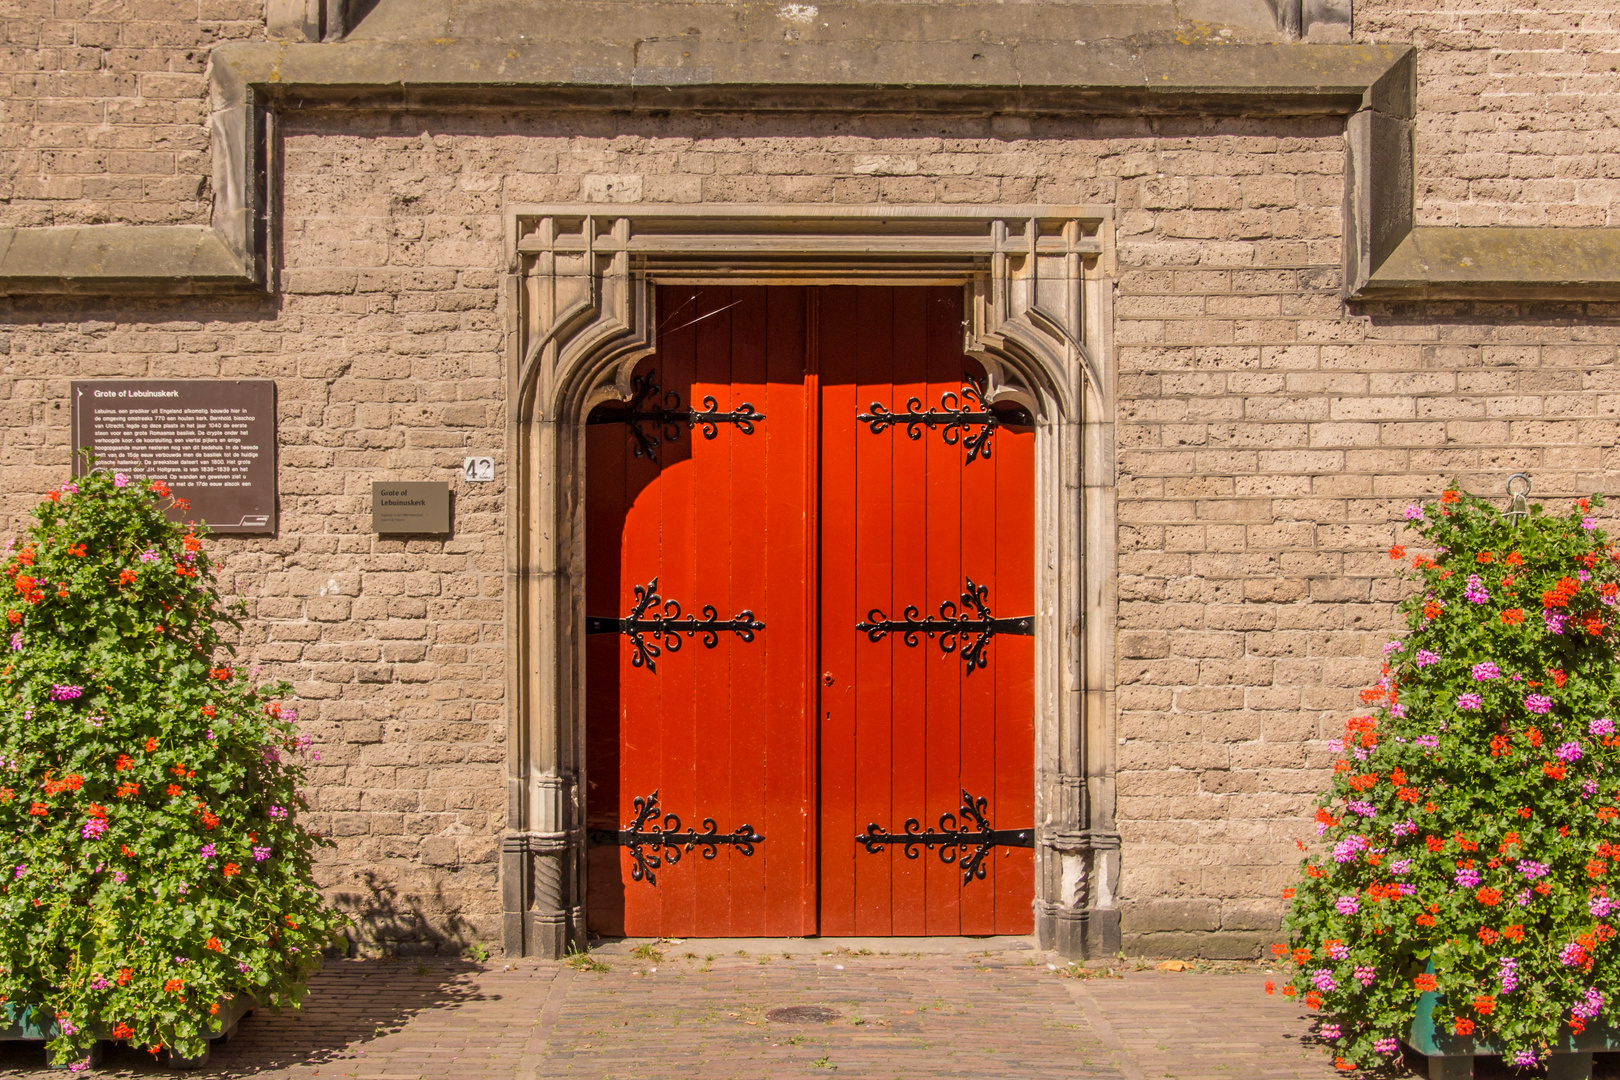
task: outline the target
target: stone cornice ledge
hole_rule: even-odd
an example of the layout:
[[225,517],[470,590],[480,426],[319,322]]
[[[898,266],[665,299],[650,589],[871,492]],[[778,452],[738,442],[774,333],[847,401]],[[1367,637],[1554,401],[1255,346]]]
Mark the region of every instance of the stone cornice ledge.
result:
[[256,288],[258,284],[241,259],[212,228],[203,226],[148,226],[104,225],[0,229],[0,295],[55,294],[115,295],[120,294],[182,294]]
[[1354,295],[1353,299],[1487,299],[1620,300],[1620,228],[1484,227],[1419,227],[1411,230]]

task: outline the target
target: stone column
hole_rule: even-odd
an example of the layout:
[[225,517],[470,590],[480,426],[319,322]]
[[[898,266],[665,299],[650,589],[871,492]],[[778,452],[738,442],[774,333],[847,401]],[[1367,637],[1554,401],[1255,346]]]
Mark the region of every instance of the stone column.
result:
[[536,783],[542,805],[550,804],[554,811],[536,824],[554,826],[533,831],[507,832],[502,841],[503,930],[507,954],[555,959],[565,955],[571,946],[583,943],[583,911],[580,896],[582,830],[572,827],[555,827],[575,820],[575,815],[563,813],[572,807],[574,785],[571,777],[543,776]]

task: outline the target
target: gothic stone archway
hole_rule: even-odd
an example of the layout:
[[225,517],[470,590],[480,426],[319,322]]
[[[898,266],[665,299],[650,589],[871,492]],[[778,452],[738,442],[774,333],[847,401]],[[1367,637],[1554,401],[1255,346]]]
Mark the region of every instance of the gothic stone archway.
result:
[[1114,467],[1110,297],[1111,211],[1097,207],[858,207],[513,206],[509,216],[508,564],[508,818],[501,863],[505,947],[514,954],[556,957],[584,937],[584,817],[580,791],[584,738],[584,421],[594,405],[629,398],[635,363],[656,351],[655,285],[671,283],[960,285],[965,291],[964,351],[985,365],[988,401],[1016,401],[1036,419],[1036,677],[1035,687],[1036,929],[1041,945],[1075,957],[1117,949],[1118,840],[1113,821]]

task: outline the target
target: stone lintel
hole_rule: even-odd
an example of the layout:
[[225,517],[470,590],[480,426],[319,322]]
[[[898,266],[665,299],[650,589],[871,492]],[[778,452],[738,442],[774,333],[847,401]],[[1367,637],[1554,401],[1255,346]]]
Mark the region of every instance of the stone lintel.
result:
[[[873,47],[870,37],[843,35],[778,50],[733,35],[646,57],[616,36],[489,43],[447,37],[428,42],[226,43],[211,56],[216,186],[213,226],[107,226],[0,230],[0,294],[197,292],[267,287],[255,194],[266,110],[323,107],[417,109],[444,108],[834,109],[1043,113],[1339,114],[1351,117],[1346,230],[1346,284],[1351,297],[1558,296],[1614,296],[1613,261],[1593,230],[1428,229],[1409,232],[1412,169],[1410,128],[1415,94],[1415,51],[1403,46],[1185,42],[1160,38],[1105,39],[1081,45],[1047,40],[1020,43],[1016,49],[920,32]],[[1518,256],[1488,274],[1473,249],[1483,243]],[[1494,235],[1514,236],[1503,250]]]
[[891,111],[991,110],[1001,112],[1080,111],[1091,114],[1185,113],[1215,110],[1229,114],[1346,114],[1368,107],[1410,116],[1411,101],[1400,79],[1390,93],[1386,76],[1412,53],[1406,46],[1277,44],[1189,45],[1105,41],[1080,47],[1071,43],[1022,45],[1015,56],[998,53],[976,61],[974,42],[840,42],[803,46],[785,57],[747,42],[713,42],[696,56],[667,64],[635,63],[635,42],[553,41],[518,44],[504,42],[296,44],[226,43],[212,52],[216,109],[239,103],[248,86],[296,108],[324,102],[352,107],[505,106],[677,109],[690,107],[798,110],[857,106]]
[[328,107],[406,109],[489,107],[804,109],[1090,113],[1352,114],[1366,109],[1409,118],[1411,111],[1409,46],[1186,43],[1170,40],[1103,40],[1084,45],[1046,40],[991,48],[980,37],[942,41],[920,32],[873,48],[870,37],[852,34],[782,52],[754,41],[722,39],[643,61],[636,41],[605,35],[590,39],[479,43],[453,38],[427,42],[227,43],[213,50],[210,66],[216,186],[212,228],[112,226],[10,230],[0,262],[0,293],[74,292],[93,293],[200,291],[265,286],[263,235],[256,206],[265,110]]
[[1507,299],[1620,300],[1620,228],[1480,227],[1420,227],[1412,229],[1353,295],[1352,299]]

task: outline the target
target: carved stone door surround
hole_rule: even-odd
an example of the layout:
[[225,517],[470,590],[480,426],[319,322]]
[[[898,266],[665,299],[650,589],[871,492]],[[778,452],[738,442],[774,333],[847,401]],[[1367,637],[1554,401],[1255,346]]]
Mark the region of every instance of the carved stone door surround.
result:
[[987,402],[1016,401],[1036,419],[1036,731],[1037,935],[1042,945],[1078,958],[1118,948],[1118,839],[1114,824],[1114,687],[1115,525],[1114,376],[1111,345],[1112,211],[1096,206],[790,206],[614,204],[509,207],[508,341],[507,828],[500,845],[505,943],[511,954],[557,957],[584,936],[584,697],[584,423],[599,402],[630,399],[632,369],[659,346],[655,285],[674,282],[741,284],[959,284],[965,291],[964,347],[988,372]]

